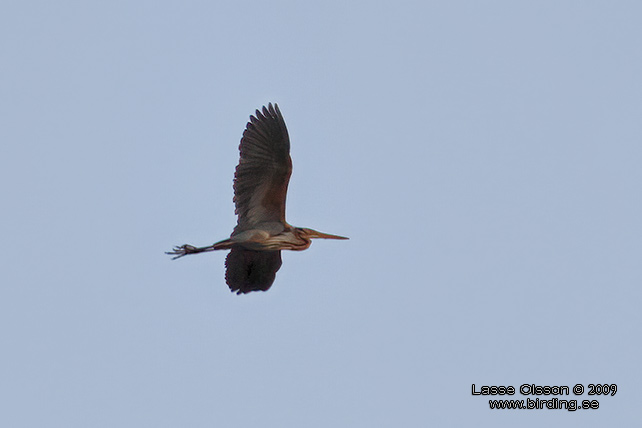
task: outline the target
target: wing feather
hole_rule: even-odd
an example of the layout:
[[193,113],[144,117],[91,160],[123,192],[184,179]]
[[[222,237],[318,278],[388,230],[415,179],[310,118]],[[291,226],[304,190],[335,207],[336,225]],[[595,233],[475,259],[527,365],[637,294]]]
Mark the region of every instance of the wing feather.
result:
[[277,104],[270,104],[261,111],[257,110],[254,116],[250,116],[250,120],[247,124],[239,147],[240,153],[240,160],[235,172],[234,191],[235,212],[238,216],[238,222],[235,233],[265,222],[279,222],[285,225],[285,206],[287,189],[292,168],[289,137],[285,123]]
[[276,273],[282,265],[281,255],[281,251],[259,251],[249,250],[242,248],[232,248],[226,259],[226,282],[231,290],[239,294],[243,294],[255,291],[267,291],[271,286],[275,279]]

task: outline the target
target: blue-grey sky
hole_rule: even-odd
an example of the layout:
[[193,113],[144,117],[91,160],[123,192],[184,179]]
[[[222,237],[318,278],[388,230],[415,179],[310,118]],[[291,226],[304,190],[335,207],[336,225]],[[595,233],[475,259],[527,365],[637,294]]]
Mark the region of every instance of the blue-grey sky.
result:
[[[0,178],[2,189],[0,268],[0,425],[8,427],[423,427],[427,426],[570,427],[639,426],[641,394],[642,174],[642,5],[632,1],[497,1],[412,2],[8,1],[0,7]],[[251,112],[269,102],[278,102],[289,128],[294,166],[286,210],[290,223],[351,237],[351,241],[315,241],[307,252],[284,252],[283,265],[270,292],[239,296],[230,293],[224,281],[224,251],[172,260],[163,253],[177,244],[207,245],[228,236],[234,225],[232,181],[242,131]],[[598,410],[489,410],[488,398],[470,394],[472,385],[536,385],[618,384],[616,396],[558,397],[600,400]]]

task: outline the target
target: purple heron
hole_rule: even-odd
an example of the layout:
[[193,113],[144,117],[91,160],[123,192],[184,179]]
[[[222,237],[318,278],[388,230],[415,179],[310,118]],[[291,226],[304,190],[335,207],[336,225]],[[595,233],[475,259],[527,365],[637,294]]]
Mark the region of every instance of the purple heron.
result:
[[311,229],[294,227],[285,221],[286,194],[292,168],[289,137],[285,123],[277,104],[270,104],[261,111],[256,110],[255,116],[251,116],[240,143],[240,161],[236,168],[233,187],[234,193],[235,212],[238,216],[238,222],[229,238],[205,247],[195,247],[189,244],[174,247],[173,251],[167,253],[176,259],[186,255],[218,250],[231,250],[226,259],[226,281],[232,292],[239,294],[254,291],[267,291],[273,283],[277,272],[282,265],[281,250],[291,250],[300,251],[309,248],[312,238],[335,239],[349,239],[345,237],[323,233]]

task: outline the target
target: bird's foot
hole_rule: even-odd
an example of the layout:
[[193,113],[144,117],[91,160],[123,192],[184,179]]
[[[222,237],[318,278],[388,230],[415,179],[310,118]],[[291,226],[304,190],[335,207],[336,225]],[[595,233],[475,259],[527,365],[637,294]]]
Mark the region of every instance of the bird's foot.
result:
[[171,251],[164,254],[175,256],[171,258],[174,260],[189,254],[193,254],[198,253],[203,250],[194,246],[187,244],[180,246],[175,246],[172,251]]

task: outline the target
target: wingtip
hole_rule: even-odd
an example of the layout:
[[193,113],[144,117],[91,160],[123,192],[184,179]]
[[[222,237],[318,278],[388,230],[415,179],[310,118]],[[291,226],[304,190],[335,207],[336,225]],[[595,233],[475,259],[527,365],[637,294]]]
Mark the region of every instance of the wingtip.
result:
[[280,116],[280,111],[276,102],[275,103],[269,102],[266,109],[265,105],[263,108],[263,111],[265,115],[269,115],[273,117],[277,117]]
[[265,105],[261,108],[255,110],[255,114],[250,116],[250,123],[256,123],[264,120],[268,118],[276,118],[281,115],[277,104],[269,102],[266,107]]

